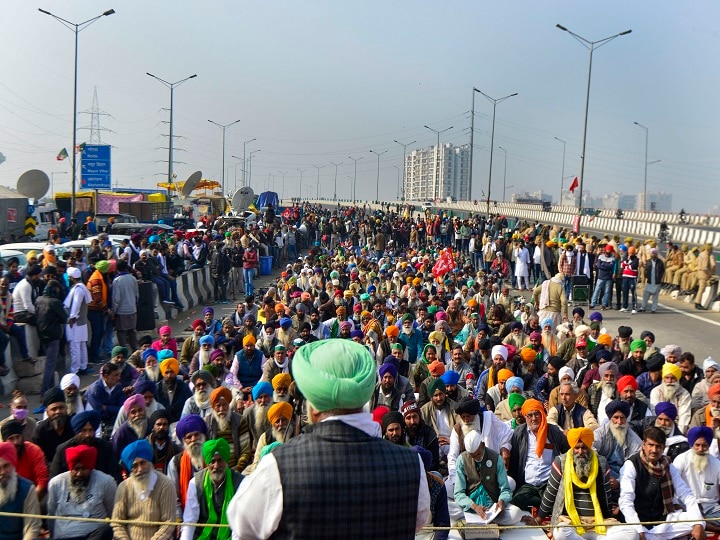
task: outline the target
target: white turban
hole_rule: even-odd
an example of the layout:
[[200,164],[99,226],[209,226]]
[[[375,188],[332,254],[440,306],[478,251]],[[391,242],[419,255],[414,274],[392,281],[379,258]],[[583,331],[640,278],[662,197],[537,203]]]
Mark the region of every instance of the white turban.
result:
[[508,351],[506,347],[502,345],[496,345],[492,348],[491,353],[491,358],[495,358],[498,354],[502,356],[503,357],[505,361],[507,361],[508,355]]
[[567,366],[563,366],[559,371],[559,380],[562,380],[564,376],[568,375],[573,381],[575,377],[575,374],[573,370],[569,367]]
[[68,373],[61,378],[60,383],[60,387],[62,391],[66,390],[69,386],[74,385],[79,389],[80,387],[80,380],[78,375],[72,373]]
[[707,370],[708,369],[713,368],[719,371],[720,371],[720,364],[711,357],[708,357],[703,363],[703,371]]
[[479,448],[482,442],[482,438],[480,434],[475,430],[468,432],[464,437],[464,445],[467,452],[472,453],[476,452]]

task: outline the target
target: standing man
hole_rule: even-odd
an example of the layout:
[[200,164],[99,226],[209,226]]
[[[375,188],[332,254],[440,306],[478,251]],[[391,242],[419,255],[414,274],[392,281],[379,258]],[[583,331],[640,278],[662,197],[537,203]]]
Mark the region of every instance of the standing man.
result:
[[[0,503],[0,512],[8,512],[16,514],[24,514],[37,515],[41,512],[39,502],[33,485],[30,481],[18,476],[16,468],[18,458],[15,446],[9,442],[2,442],[0,446]],[[25,518],[5,515],[2,519],[2,535],[9,539],[35,540],[40,532],[41,520],[36,518]]]
[[71,361],[69,372],[82,376],[91,372],[88,368],[88,353],[87,349],[88,333],[88,305],[92,300],[92,295],[82,282],[81,271],[75,267],[70,267],[67,271],[71,286],[71,290],[64,302],[65,307],[69,315],[65,332],[66,337],[69,345]]
[[567,319],[567,297],[563,286],[564,276],[562,273],[558,273],[549,280],[544,282],[533,289],[534,305],[539,307],[538,316],[541,321],[549,317],[552,321],[552,327],[556,328]]
[[136,330],[137,306],[139,299],[139,292],[137,280],[130,272],[127,261],[120,259],[116,266],[118,273],[112,283],[112,306],[111,315],[115,320],[115,327],[119,345],[124,346],[129,345],[133,351],[139,349]]
[[[37,325],[38,337],[45,350],[46,360],[41,392],[41,394],[53,387],[55,383],[56,362],[60,348],[60,341],[63,335],[64,326],[67,322],[68,316],[60,299],[61,287],[57,281],[49,281],[42,294],[36,301]],[[2,290],[2,284],[0,280],[0,290]]]
[[[410,538],[428,522],[430,507],[429,492],[423,464],[415,452],[380,439],[379,425],[362,408],[369,400],[375,388],[376,370],[375,361],[364,346],[348,340],[327,340],[304,345],[296,351],[293,361],[293,373],[297,386],[307,401],[309,418],[314,425],[312,431],[281,445],[261,460],[255,472],[244,480],[227,509],[228,521],[235,535],[242,538],[279,536],[307,538],[320,535],[336,537],[351,531],[361,531],[365,537]],[[371,488],[374,496],[358,499],[352,495],[356,488],[360,492]]]
[[651,248],[650,253],[650,257],[645,264],[644,273],[645,284],[644,286],[642,304],[638,311],[643,312],[648,308],[648,301],[652,295],[652,306],[651,310],[654,314],[657,309],[662,282],[662,278],[665,271],[665,266],[663,261],[658,258],[658,248]]

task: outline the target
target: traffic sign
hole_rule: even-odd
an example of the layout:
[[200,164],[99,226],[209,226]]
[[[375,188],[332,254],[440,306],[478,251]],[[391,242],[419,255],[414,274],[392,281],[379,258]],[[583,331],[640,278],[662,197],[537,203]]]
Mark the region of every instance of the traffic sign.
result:
[[110,145],[86,145],[82,154],[81,177],[81,189],[111,189],[111,149]]

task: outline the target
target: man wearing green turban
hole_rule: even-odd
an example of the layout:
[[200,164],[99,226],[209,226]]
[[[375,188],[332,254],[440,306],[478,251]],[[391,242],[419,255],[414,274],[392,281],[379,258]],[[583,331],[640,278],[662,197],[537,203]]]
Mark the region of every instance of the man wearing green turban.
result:
[[[254,473],[245,478],[227,509],[228,521],[234,535],[240,538],[297,537],[342,537],[350,530],[362,530],[365,537],[408,538],[420,530],[430,517],[429,491],[423,465],[418,455],[409,449],[381,439],[380,427],[364,409],[375,390],[377,372],[375,360],[364,346],[349,340],[330,339],[306,344],[296,351],[292,364],[292,375],[299,391],[306,401],[310,425],[305,433],[278,447],[261,459]],[[375,496],[357,498],[356,493],[372,490]]]
[[508,397],[508,403],[512,414],[512,418],[509,422],[510,426],[513,430],[520,424],[525,424],[525,419],[522,413],[522,406],[526,399],[522,394],[518,393],[511,393]]
[[[228,464],[230,457],[230,447],[228,441],[223,438],[207,440],[203,445],[202,450],[203,457],[207,467],[197,472],[193,477],[188,487],[186,502],[183,513],[183,522],[188,523],[227,524],[227,507],[238,488],[243,477],[240,473],[231,469]],[[207,527],[197,530],[195,526],[186,525],[182,527],[181,540],[230,540],[232,531],[226,527]]]

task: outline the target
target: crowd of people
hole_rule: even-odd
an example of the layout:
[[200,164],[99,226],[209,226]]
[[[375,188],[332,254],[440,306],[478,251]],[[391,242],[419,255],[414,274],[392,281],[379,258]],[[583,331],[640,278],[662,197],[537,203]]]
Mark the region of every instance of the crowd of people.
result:
[[[556,538],[575,539],[597,534],[615,538],[669,539],[684,534],[699,540],[720,527],[720,364],[709,357],[696,365],[694,353],[674,344],[658,343],[652,331],[609,325],[614,290],[619,311],[657,310],[657,295],[636,305],[636,287],[642,282],[645,295],[674,282],[680,271],[649,242],[592,237],[538,224],[515,222],[511,229],[503,216],[458,218],[446,215],[415,215],[402,208],[323,207],[306,204],[278,218],[271,214],[256,228],[227,228],[219,218],[197,233],[133,236],[122,250],[107,249],[101,237],[86,260],[57,261],[51,244],[16,277],[0,279],[5,347],[21,312],[26,325],[36,326],[46,356],[68,354],[69,368],[56,387],[51,376],[44,387],[39,422],[29,413],[27,397],[16,391],[0,432],[0,511],[29,515],[2,519],[10,538],[35,538],[42,527],[54,538],[203,539],[321,537],[448,538],[451,526],[485,522],[548,528]],[[167,282],[157,292],[168,302],[179,303],[172,282],[181,272],[208,264],[215,288],[215,304],[205,307],[183,341],[164,325],[155,336],[137,336],[134,317],[139,280]],[[253,289],[257,260],[269,254],[282,261],[280,274],[270,289]],[[227,302],[227,284],[242,284],[243,300],[221,318],[215,308]],[[587,288],[590,310],[571,305],[579,282]],[[98,379],[83,390],[80,377],[99,365]],[[74,518],[111,518],[109,523]]]

